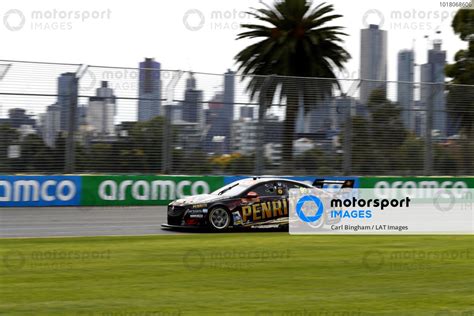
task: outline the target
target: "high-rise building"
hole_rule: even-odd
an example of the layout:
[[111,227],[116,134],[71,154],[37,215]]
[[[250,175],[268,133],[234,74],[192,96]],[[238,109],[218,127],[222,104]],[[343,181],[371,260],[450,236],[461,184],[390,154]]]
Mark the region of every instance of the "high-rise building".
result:
[[397,101],[402,110],[401,117],[405,128],[413,131],[415,127],[414,110],[414,50],[401,50],[398,54],[398,62],[397,69],[398,67],[397,82]]
[[60,131],[61,123],[61,108],[58,104],[54,104],[47,107],[47,111],[41,117],[41,131],[43,140],[46,145],[50,147],[54,147],[55,145],[56,139]]
[[202,126],[204,124],[203,99],[203,90],[196,90],[196,80],[193,73],[190,73],[190,77],[186,81],[186,87],[184,100],[182,104],[182,117],[183,121],[190,123],[197,123]]
[[87,122],[93,133],[97,136],[115,136],[114,119],[116,112],[116,99],[114,95],[113,89],[109,88],[107,81],[101,81],[101,87],[96,89],[96,96],[89,98],[89,104],[87,112]]
[[224,109],[226,117],[231,121],[233,121],[234,115],[235,88],[235,72],[228,69],[228,70],[224,75],[224,95],[223,97]]
[[[76,74],[71,72],[67,72],[60,75],[58,79],[58,93],[57,104],[60,109],[60,127],[61,131],[67,131],[69,124],[69,114],[73,99],[72,99],[75,95],[77,98],[77,90],[78,88],[75,80]],[[75,122],[77,128],[77,116]]]
[[[228,153],[232,150],[231,141],[232,136],[231,131],[233,125],[234,113],[235,91],[235,72],[228,70],[224,75],[224,91],[216,94],[209,102],[209,108],[206,112],[206,118],[207,130],[205,140],[205,147],[210,152],[215,152],[221,154]],[[247,115],[253,114],[253,107],[245,110]]]
[[145,121],[150,120],[159,115],[161,110],[161,73],[160,75],[161,66],[159,62],[157,62],[152,58],[145,58],[145,61],[139,63],[139,90],[138,113],[138,121]]
[[360,74],[360,78],[362,81],[360,87],[360,100],[362,104],[366,105],[369,99],[371,94],[374,89],[386,89],[387,71],[387,31],[379,29],[379,25],[370,24],[368,29],[361,29],[361,43]]
[[[226,127],[226,122],[222,120],[224,104],[223,103],[223,93],[216,93],[213,97],[209,102],[205,117],[206,127],[205,144],[204,144],[206,152],[212,152],[222,154],[226,152],[223,147],[223,134]],[[218,144],[217,140],[221,141]]]
[[421,65],[421,82],[420,101],[422,108],[427,109],[430,104],[433,111],[433,130],[437,130],[440,136],[446,136],[447,131],[446,129],[447,125],[446,104],[444,87],[445,77],[444,70],[446,62],[446,51],[441,50],[441,40],[435,40],[433,43],[433,48],[428,51],[428,63]]
[[221,134],[225,137],[224,142],[223,148],[227,151],[231,150],[230,149],[231,128],[234,117],[235,88],[235,72],[228,69],[224,76],[224,83],[223,106],[222,114],[221,118],[224,122]]

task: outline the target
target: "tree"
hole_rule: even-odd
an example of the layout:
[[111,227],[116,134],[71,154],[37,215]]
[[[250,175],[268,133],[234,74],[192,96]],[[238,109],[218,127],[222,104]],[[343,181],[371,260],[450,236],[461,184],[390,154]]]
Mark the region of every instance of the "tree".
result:
[[134,171],[139,172],[157,173],[161,171],[162,161],[163,129],[164,122],[163,117],[157,116],[151,120],[144,122],[137,122],[130,132],[131,147],[126,149],[127,151],[132,149],[131,154],[137,161],[133,163],[133,167]]
[[445,71],[447,76],[453,78],[448,86],[447,107],[450,119],[459,129],[460,133],[463,137],[462,143],[464,155],[464,169],[471,172],[473,168],[474,152],[474,87],[468,87],[464,85],[474,85],[474,10],[463,9],[457,12],[453,20],[452,25],[454,32],[459,35],[460,39],[464,41],[468,41],[468,47],[457,52],[455,56],[455,63],[446,66]]
[[[315,106],[323,99],[331,95],[333,88],[338,86],[334,69],[343,69],[343,63],[350,59],[350,54],[339,44],[343,41],[341,36],[348,35],[340,31],[344,28],[340,26],[327,26],[326,24],[342,16],[333,13],[333,6],[323,3],[311,9],[311,2],[304,0],[279,0],[272,5],[248,13],[264,24],[243,24],[242,28],[249,29],[239,34],[237,39],[261,39],[238,53],[235,58],[244,77],[250,79],[247,89],[250,93],[251,99],[258,95],[263,96],[268,100],[272,100],[276,92],[280,89],[280,102],[286,98],[286,115],[284,127],[285,136],[283,140],[282,154],[285,159],[291,160],[296,117],[298,110],[299,101],[303,101],[306,112],[311,106]],[[264,83],[266,78],[261,75],[276,75],[270,83]],[[311,80],[303,77],[324,77],[330,80]],[[292,76],[290,78],[280,76]]]
[[384,89],[374,89],[370,96],[368,102],[369,118],[358,116],[352,118],[352,148],[351,159],[353,172],[361,174],[381,174],[388,171],[392,172],[403,169],[403,164],[399,156],[399,151],[406,139],[408,134],[404,127],[400,117],[401,111],[397,104],[387,99]]
[[10,159],[8,158],[8,154],[9,146],[13,145],[18,143],[20,136],[18,132],[13,128],[6,124],[0,124],[0,172],[9,172],[11,163]]

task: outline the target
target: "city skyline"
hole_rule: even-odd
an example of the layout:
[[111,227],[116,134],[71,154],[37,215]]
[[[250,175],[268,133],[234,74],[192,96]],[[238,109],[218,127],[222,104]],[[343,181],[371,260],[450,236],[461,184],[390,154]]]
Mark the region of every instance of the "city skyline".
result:
[[[140,62],[139,65],[147,69],[140,68],[138,75],[133,80],[137,81],[138,92],[137,109],[138,120],[140,121],[140,106],[143,102],[143,98],[159,99],[163,92],[163,88],[161,85],[160,74],[162,71],[160,68],[160,63],[152,58],[145,58],[145,62]],[[226,73],[222,74],[223,83],[219,85],[216,93],[223,92],[223,98],[222,102],[227,109],[222,117],[223,121],[229,118],[235,119],[239,119],[240,115],[240,108],[249,106],[245,104],[240,104],[236,107],[232,106],[236,100],[234,99],[235,81],[234,77],[236,76],[235,72],[228,69]],[[61,103],[67,104],[69,99],[67,95],[71,87],[71,80],[73,77],[74,73],[69,72],[65,72],[58,77],[57,90],[58,95],[56,103],[59,106],[61,115],[61,130],[64,130],[66,125],[65,120],[67,116],[67,107]],[[185,105],[191,94],[198,93],[192,102],[201,104],[201,110],[208,107],[207,104],[212,101],[212,97],[208,99],[203,97],[203,92],[209,92],[205,90],[196,90],[197,80],[194,76],[194,73],[190,72],[190,77],[185,79],[186,76],[182,77],[182,82],[185,82],[185,87],[181,103]],[[148,71],[154,74],[147,76],[153,78],[156,83],[151,83],[148,85],[155,85],[155,92],[146,94],[143,94],[145,73],[149,68],[157,71]],[[407,77],[402,74],[399,68],[398,77],[401,81],[410,81],[410,79],[415,77],[416,72],[412,73]],[[144,100],[147,102],[155,102],[159,104],[154,115],[149,117],[148,119],[158,115],[161,105],[161,100]],[[400,83],[398,83],[397,90],[397,99],[400,99]],[[371,27],[378,32],[377,26],[372,25],[367,29],[362,29],[361,33]],[[432,54],[433,48],[426,51],[428,56]],[[116,125],[122,121],[129,121],[131,119],[114,121]],[[408,51],[413,52],[410,50],[401,50],[398,55]],[[409,92],[413,95],[407,97],[413,100],[414,91]],[[435,45],[440,45],[441,41],[434,41]],[[426,67],[427,64],[421,65],[420,70]],[[414,64],[409,66],[405,69],[414,68]],[[200,113],[201,120],[204,120],[204,115]],[[427,82],[431,82],[429,78],[425,75]],[[79,103],[79,110],[81,110],[83,105]],[[417,87],[414,85],[410,85],[413,90]],[[151,67],[145,67],[147,62],[153,64],[147,65]],[[87,88],[90,90],[96,87],[92,86]],[[183,118],[183,110],[179,117]],[[438,68],[437,73],[444,67]],[[361,48],[365,46],[361,41]],[[231,84],[228,83],[229,79],[232,79]],[[389,99],[393,99],[393,94],[389,97]],[[93,85],[97,84],[96,80],[94,80]],[[193,121],[191,118],[184,121]],[[195,110],[197,116],[198,106]],[[229,133],[225,133],[227,137],[229,137]],[[411,61],[413,62],[414,57],[411,57]],[[404,107],[403,101],[400,106]],[[386,41],[387,33],[384,36]],[[382,57],[382,64],[385,62]],[[422,96],[420,96],[417,101],[420,100]],[[421,73],[420,78],[424,77]],[[102,82],[106,82],[110,85],[107,81],[100,81]],[[225,93],[227,87],[228,93]],[[191,90],[195,90],[197,92],[189,91]],[[382,51],[385,47],[381,47]],[[398,67],[400,61],[398,59]],[[120,96],[116,98],[120,100]],[[370,59],[369,60],[373,59],[373,55]],[[377,80],[384,80],[380,78]],[[230,115],[231,112],[235,114]],[[368,79],[374,79],[369,77]]]

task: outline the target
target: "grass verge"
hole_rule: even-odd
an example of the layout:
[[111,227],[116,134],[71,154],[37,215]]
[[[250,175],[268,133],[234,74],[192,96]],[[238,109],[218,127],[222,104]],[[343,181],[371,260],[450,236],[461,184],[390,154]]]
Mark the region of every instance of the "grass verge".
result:
[[63,238],[39,239],[0,239],[0,314],[13,315],[113,315],[117,316],[219,314],[278,315],[436,315],[474,315],[474,236],[290,236],[285,233],[248,233],[244,234],[198,234],[175,236]]

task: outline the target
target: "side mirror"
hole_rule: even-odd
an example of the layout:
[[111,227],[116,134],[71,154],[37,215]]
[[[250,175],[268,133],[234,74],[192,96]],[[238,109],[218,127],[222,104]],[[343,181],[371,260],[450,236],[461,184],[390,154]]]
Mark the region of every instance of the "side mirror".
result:
[[258,196],[258,194],[256,192],[252,191],[251,191],[247,193],[246,197],[249,198],[257,198]]

